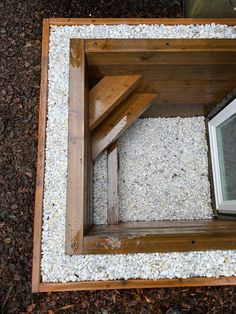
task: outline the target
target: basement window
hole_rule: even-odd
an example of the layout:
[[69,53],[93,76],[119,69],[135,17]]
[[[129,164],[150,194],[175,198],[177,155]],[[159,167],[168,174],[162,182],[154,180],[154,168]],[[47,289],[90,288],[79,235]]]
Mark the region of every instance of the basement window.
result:
[[220,213],[232,213],[236,214],[236,99],[235,99],[229,104],[212,119],[209,122],[209,128],[210,144],[212,164],[215,196],[216,208]]

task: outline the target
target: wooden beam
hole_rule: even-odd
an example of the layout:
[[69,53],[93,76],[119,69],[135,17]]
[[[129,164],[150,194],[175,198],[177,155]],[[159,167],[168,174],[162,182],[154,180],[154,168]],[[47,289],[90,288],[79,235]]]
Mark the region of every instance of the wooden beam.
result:
[[102,53],[98,52],[90,52],[86,53],[87,62],[89,66],[96,66],[133,65],[164,65],[166,64],[175,66],[180,65],[213,65],[236,64],[235,55],[235,46],[233,51],[233,48],[229,51],[200,51],[196,50],[195,52],[191,51],[187,52],[185,51],[161,51],[153,52],[155,51],[148,52],[143,51],[137,52],[106,52]]
[[[116,39],[90,39],[86,40],[85,44],[85,48],[86,58],[88,53],[97,52],[97,56],[102,55],[109,53],[116,55],[117,52],[121,52],[128,53],[132,52],[136,53],[159,52],[185,52],[200,52],[198,53],[207,52],[234,52],[236,49],[236,43],[234,39],[191,39],[185,39],[181,38],[182,39]],[[126,60],[115,60],[113,61],[125,64]]]
[[216,23],[214,24],[232,25],[236,24],[236,18],[49,18],[50,25],[57,25],[61,26],[66,25],[99,25],[103,24],[110,25],[117,25],[121,24],[136,25],[142,24],[151,25],[184,25],[195,24],[193,25],[209,24]]
[[85,67],[84,40],[71,39],[70,43],[69,88],[69,105],[68,158],[67,196],[66,223],[66,239],[65,248],[66,254],[82,253],[84,230],[86,225],[85,216],[89,210],[88,205],[89,201],[88,188],[89,175],[88,170],[88,148],[89,142],[88,135],[88,116],[86,99],[87,97],[87,89],[85,81]]
[[234,250],[236,247],[236,221],[223,221],[211,220],[209,221],[188,221],[170,222],[134,223],[121,223],[118,225],[110,226],[106,225],[93,227],[84,238],[84,254],[117,254],[140,253],[169,252],[201,251],[210,250]]
[[174,233],[177,229],[180,233],[181,229],[183,229],[182,233],[192,233],[190,232],[202,233],[209,232],[210,235],[218,230],[222,232],[227,234],[233,232],[236,227],[236,221],[223,221],[216,219],[212,219],[210,220],[193,220],[159,221],[153,221],[131,222],[122,222],[118,225],[113,226],[111,225],[94,225],[89,231],[88,235],[104,235],[108,233],[116,233],[120,235],[123,235],[129,231],[132,233],[155,233],[156,231],[160,234],[164,234],[168,231],[167,233]]
[[103,66],[126,65],[132,66],[139,65],[178,65],[205,65],[236,64],[235,51],[236,53],[236,41],[233,39],[134,39],[130,40],[116,39],[104,39],[102,40],[86,40],[85,48],[87,61],[89,66]]
[[141,80],[141,75],[131,75],[127,76],[123,76],[106,76],[99,81],[92,89],[89,93],[89,118],[90,130],[94,130],[109,114],[115,108],[124,100],[125,100],[130,93],[137,87]]
[[135,234],[129,232],[124,236],[117,235],[113,233],[101,236],[84,236],[84,254],[121,254],[140,253],[173,252],[202,251],[213,250],[235,250],[236,246],[236,232],[233,234],[228,234],[222,233],[221,235],[216,231],[211,237],[208,233],[202,234],[197,234],[193,232],[189,234],[183,234],[180,229],[178,234],[175,233],[171,234],[151,234],[153,233]]
[[107,185],[108,193],[108,200],[107,217],[108,225],[111,225],[118,224],[119,220],[118,213],[119,215],[119,195],[118,190],[119,182],[118,171],[119,173],[118,155],[118,151],[117,144],[115,141],[108,149],[108,187]]
[[43,207],[44,185],[45,162],[46,140],[47,109],[48,81],[48,69],[49,47],[49,41],[50,27],[48,19],[44,19],[43,22],[42,45],[41,64],[41,77],[40,88],[39,111],[38,136],[37,159],[36,187],[35,196],[34,221],[33,251],[32,283],[32,291],[38,291],[41,279],[41,245],[42,227]]
[[149,106],[153,100],[157,97],[157,94],[132,94],[115,110],[107,118],[103,123],[100,128],[94,131],[92,135],[92,156],[93,160],[103,151],[116,140]]
[[186,287],[219,286],[223,286],[236,285],[236,276],[224,277],[226,276],[217,278],[213,277],[197,277],[187,278],[157,279],[153,280],[149,279],[112,280],[86,281],[73,282],[59,283],[41,283],[38,290],[32,292],[51,292],[62,291],[97,290],[120,289],[128,289],[149,288]]

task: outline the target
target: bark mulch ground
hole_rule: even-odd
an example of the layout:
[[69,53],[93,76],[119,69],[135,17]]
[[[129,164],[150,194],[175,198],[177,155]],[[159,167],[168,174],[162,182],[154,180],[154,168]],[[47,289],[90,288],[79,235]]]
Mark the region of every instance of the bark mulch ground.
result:
[[0,23],[1,27],[0,64],[0,198],[0,302],[2,313],[104,313],[166,313],[170,307],[178,307],[184,313],[236,313],[236,289],[232,287],[181,288],[171,289],[156,289],[86,292],[31,294],[31,285],[33,216],[35,181],[39,91],[40,69],[41,33],[42,17],[182,17],[182,0],[120,0],[55,1],[37,0],[1,0],[0,5]]

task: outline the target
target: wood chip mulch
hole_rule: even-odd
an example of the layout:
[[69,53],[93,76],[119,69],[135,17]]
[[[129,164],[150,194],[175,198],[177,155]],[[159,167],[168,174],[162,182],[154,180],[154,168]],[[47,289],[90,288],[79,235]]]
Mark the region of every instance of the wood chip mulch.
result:
[[198,313],[236,313],[236,287],[206,287],[190,288],[129,290],[111,291],[31,294],[31,285],[33,217],[35,182],[38,114],[42,17],[49,17],[181,17],[183,4],[181,0],[87,0],[60,1],[34,0],[1,0],[0,5],[0,35],[1,39],[0,50],[0,198],[0,307],[2,313],[45,313],[49,314],[58,313],[167,313]]

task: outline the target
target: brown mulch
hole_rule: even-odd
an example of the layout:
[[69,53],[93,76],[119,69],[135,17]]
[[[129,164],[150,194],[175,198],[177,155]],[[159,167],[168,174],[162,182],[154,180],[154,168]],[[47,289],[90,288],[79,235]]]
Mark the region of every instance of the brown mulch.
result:
[[90,0],[78,1],[14,0],[1,0],[0,5],[0,23],[1,27],[0,64],[0,198],[0,306],[3,313],[103,313],[165,313],[171,306],[177,306],[185,313],[236,313],[236,287],[216,287],[132,290],[36,294],[31,294],[31,282],[33,217],[35,182],[37,136],[40,68],[41,30],[43,17],[182,17],[182,0],[176,0]]

